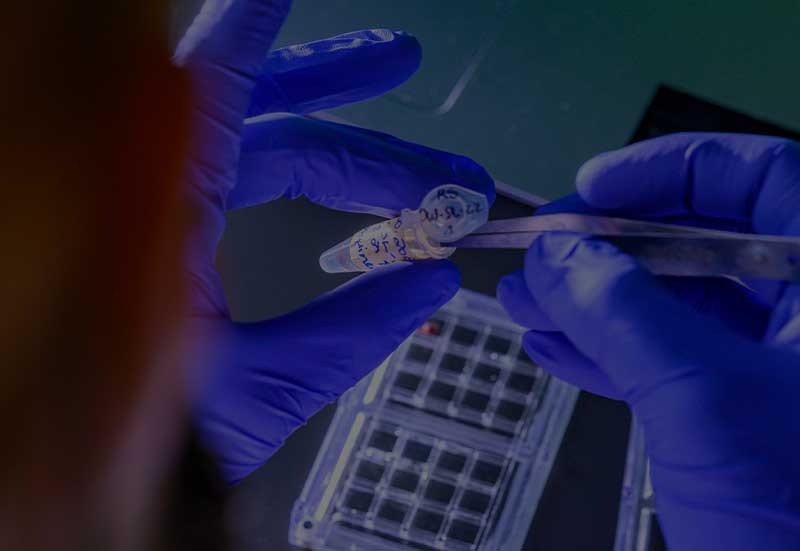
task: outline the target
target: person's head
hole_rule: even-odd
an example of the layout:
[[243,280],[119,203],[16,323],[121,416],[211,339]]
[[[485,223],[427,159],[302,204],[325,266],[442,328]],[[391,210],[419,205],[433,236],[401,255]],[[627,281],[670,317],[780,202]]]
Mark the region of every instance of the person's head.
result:
[[4,548],[118,549],[121,541],[136,547],[132,534],[147,522],[145,506],[171,453],[184,405],[178,349],[182,303],[182,249],[186,223],[179,186],[187,110],[187,87],[181,73],[171,65],[166,33],[169,3],[157,0],[129,2],[15,2],[5,7],[0,35],[0,121],[0,167],[4,180],[6,210],[0,220],[3,318],[0,336],[0,435],[3,447],[0,469],[0,535]]

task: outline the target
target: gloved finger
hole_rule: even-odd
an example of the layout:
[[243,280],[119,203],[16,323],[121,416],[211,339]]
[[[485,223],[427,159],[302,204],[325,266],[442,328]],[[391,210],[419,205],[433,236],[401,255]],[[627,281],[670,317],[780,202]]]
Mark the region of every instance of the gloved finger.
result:
[[536,208],[535,215],[570,213],[582,214],[599,215],[604,213],[601,209],[595,208],[589,205],[581,198],[579,194],[574,192],[540,206]]
[[665,277],[658,280],[675,296],[687,304],[696,312],[714,317],[722,322],[726,327],[743,337],[753,340],[760,340],[764,336],[771,314],[771,307],[764,303],[759,295],[736,281],[726,278],[693,278]]
[[531,295],[526,283],[523,269],[502,277],[497,286],[496,295],[498,300],[513,321],[521,326],[539,331],[558,331],[558,328],[539,307]]
[[419,67],[422,55],[420,43],[412,36],[404,32],[384,29],[372,29],[352,32],[313,42],[278,49],[270,52],[259,74],[248,113],[250,117],[273,112],[287,112],[301,114],[333,108],[377,96],[405,82]]
[[530,331],[523,336],[522,345],[533,361],[554,376],[589,392],[613,399],[621,399],[621,393],[612,383],[604,372],[569,341],[563,333],[555,332]]
[[[209,205],[198,205],[198,210],[209,209],[213,210],[223,207],[226,194],[234,184],[241,140],[241,131],[250,101],[252,91],[263,61],[273,42],[289,10],[291,2],[287,0],[206,0],[178,46],[174,58],[175,63],[186,68],[193,88],[193,127],[190,133],[188,179],[199,195],[193,199],[201,199]],[[208,240],[213,250],[222,228],[218,228]]]
[[[723,278],[688,278],[666,277],[660,279],[665,288],[678,298],[689,305],[696,312],[713,316],[720,320],[729,328],[742,336],[755,340],[761,339],[764,334],[770,318],[771,309],[761,301],[758,295],[737,282]],[[559,331],[558,326],[552,322],[530,293],[525,278],[524,270],[520,270],[502,278],[497,287],[497,298],[514,322],[537,331]]]
[[800,343],[800,284],[787,284],[782,291],[774,309],[767,329],[764,336],[764,341],[783,345],[797,347]]
[[351,386],[379,364],[417,328],[456,293],[460,284],[460,273],[450,261],[430,261],[389,267],[362,275],[294,312],[264,322],[243,326],[242,331],[251,337],[240,353],[243,357],[273,357],[284,353],[292,357],[301,349],[304,355],[315,360],[301,365],[282,364],[276,368],[287,371],[284,375],[299,384],[313,385],[314,393],[325,393],[330,400]]
[[264,59],[288,14],[291,4],[291,0],[205,0],[199,12],[179,43],[174,56],[175,62],[181,65],[190,65],[199,69],[204,68],[218,67],[220,71],[239,74],[253,80],[262,67]]
[[217,450],[226,479],[232,483],[239,481],[266,461],[290,433],[326,404],[334,400],[380,364],[418,327],[455,294],[459,287],[460,276],[454,265],[446,260],[412,264],[398,264],[360,276],[294,312],[265,322],[233,325],[226,339],[227,344],[213,364],[227,366],[204,385],[206,393],[200,400],[201,431],[210,449]]
[[[626,213],[624,209],[616,211],[606,211],[591,206],[576,193],[572,193],[537,208],[535,215],[570,213],[597,215],[631,217],[651,220],[659,222],[686,226],[703,227],[714,229],[730,231],[742,231],[750,228],[742,228],[743,224],[734,220],[719,219],[690,214],[667,216],[644,216],[639,213]],[[749,294],[753,302],[760,302],[766,305],[774,305],[783,285],[781,282],[762,280],[748,280],[744,282],[756,292]],[[697,280],[679,278],[666,278],[676,282],[669,287],[701,290],[708,287],[709,283],[703,282],[698,289]],[[763,324],[763,316],[756,318]],[[724,281],[718,278],[709,281]]]
[[721,219],[738,223],[751,231],[770,234],[800,234],[800,145],[787,139],[760,136],[731,134],[684,133],[652,139],[595,157],[582,166],[576,178],[579,195],[592,207],[640,216],[695,215],[710,219]]
[[402,208],[416,208],[430,189],[448,183],[455,183],[485,194],[491,204],[495,199],[494,182],[484,169],[471,159],[403,141],[386,134],[350,126],[289,115],[272,115],[245,127],[242,155],[239,166],[238,183],[227,199],[227,207],[231,209],[249,206],[282,197],[295,198],[302,195],[314,202],[330,208],[355,212],[367,212],[386,217],[395,216]]
[[726,355],[735,353],[740,341],[720,323],[709,316],[700,315],[689,306],[677,299],[631,257],[605,242],[574,234],[555,232],[540,236],[527,252],[525,263],[525,279],[532,296],[542,310],[561,330],[577,349],[606,371],[611,381],[622,391],[644,388],[667,377],[678,376],[676,370],[690,371],[700,365],[723,363]]

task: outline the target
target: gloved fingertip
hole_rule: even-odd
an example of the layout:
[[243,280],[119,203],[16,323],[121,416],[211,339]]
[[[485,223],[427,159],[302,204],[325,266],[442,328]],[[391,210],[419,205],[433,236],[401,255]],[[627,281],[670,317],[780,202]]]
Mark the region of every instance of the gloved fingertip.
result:
[[591,186],[594,181],[601,177],[604,172],[607,165],[609,153],[601,153],[589,159],[582,164],[577,171],[575,179],[578,190]]
[[435,261],[424,262],[413,265],[418,267],[416,269],[423,273],[421,277],[430,279],[429,286],[434,289],[438,289],[441,294],[441,305],[454,296],[461,286],[461,273],[454,263],[448,260],[433,260]]
[[461,274],[456,265],[447,260],[432,260],[419,262],[400,263],[369,272],[353,280],[353,282],[371,280],[378,289],[383,293],[394,291],[395,296],[401,294],[407,298],[402,304],[402,309],[411,312],[423,312],[428,316],[452,298],[460,288],[461,280]]
[[599,154],[583,163],[576,174],[576,190],[583,201],[591,207],[599,209],[612,209],[620,207],[613,189],[613,183],[608,179],[608,174],[612,173],[617,166],[617,152],[613,151]]
[[557,265],[566,260],[575,253],[579,245],[590,237],[581,234],[577,234],[569,232],[547,232],[537,237],[531,245],[526,255],[526,263],[532,262],[550,265]]
[[391,33],[399,46],[405,53],[405,59],[409,69],[409,77],[418,70],[422,62],[423,54],[422,46],[418,39],[412,34],[405,31],[394,31],[386,29],[381,29],[382,31]]
[[533,361],[549,373],[558,378],[592,393],[614,399],[620,399],[620,393],[612,383],[608,376],[570,342],[562,332],[550,332],[530,331],[523,336],[522,343],[523,347]]
[[563,358],[560,358],[558,351],[559,347],[556,340],[560,335],[563,339],[563,334],[558,333],[540,332],[533,330],[523,335],[522,342],[522,347],[534,363],[538,365],[551,374],[575,384],[575,382],[562,375],[560,367],[565,363]]
[[452,155],[450,162],[452,171],[456,177],[456,183],[462,183],[467,184],[467,187],[485,195],[490,206],[496,201],[496,192],[494,179],[489,174],[483,166],[472,159],[461,155]]
[[602,254],[604,248],[603,243],[587,235],[569,232],[558,232],[548,232],[541,235],[532,243],[525,256],[525,273],[542,270],[563,270],[573,265],[581,263],[586,256],[595,256],[595,252]]
[[524,280],[524,274],[521,270],[507,275],[500,279],[496,288],[496,297],[500,303],[515,323],[519,323],[516,315],[520,308],[520,303],[525,301],[525,295],[530,295]]
[[528,292],[524,282],[524,276],[523,272],[518,270],[501,278],[498,283],[496,289],[496,294],[498,299],[504,307],[507,305],[513,306],[514,301],[523,291]]
[[587,235],[567,232],[548,232],[537,238],[526,253],[525,262],[525,275],[527,286],[536,300],[538,293],[546,291],[572,271],[580,272],[583,285],[592,285],[598,277],[604,279],[634,269],[637,265],[635,260],[609,243]]
[[545,367],[556,362],[557,355],[553,351],[553,334],[533,330],[523,334],[522,345],[526,352],[536,363]]
[[536,303],[527,287],[523,270],[519,270],[502,278],[499,282],[496,289],[497,299],[514,322],[524,327],[540,330],[556,330],[555,326]]
[[552,232],[541,236],[533,244],[526,255],[525,264],[525,281],[534,300],[548,318],[575,343],[583,353],[593,358],[610,344],[608,336],[620,330],[618,326],[611,327],[606,322],[616,316],[620,308],[629,309],[628,314],[634,319],[643,314],[642,300],[630,293],[649,293],[652,286],[651,278],[641,270],[635,259],[627,255],[609,243],[580,234],[557,232]]

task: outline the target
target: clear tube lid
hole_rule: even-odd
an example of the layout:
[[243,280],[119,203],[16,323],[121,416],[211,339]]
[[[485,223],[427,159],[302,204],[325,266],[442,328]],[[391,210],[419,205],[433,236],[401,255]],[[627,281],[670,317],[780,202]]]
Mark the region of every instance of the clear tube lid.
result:
[[446,243],[459,240],[487,222],[489,207],[487,197],[483,194],[455,184],[447,184],[433,189],[425,197],[421,203],[419,210],[421,218],[421,227],[428,237],[437,242]]

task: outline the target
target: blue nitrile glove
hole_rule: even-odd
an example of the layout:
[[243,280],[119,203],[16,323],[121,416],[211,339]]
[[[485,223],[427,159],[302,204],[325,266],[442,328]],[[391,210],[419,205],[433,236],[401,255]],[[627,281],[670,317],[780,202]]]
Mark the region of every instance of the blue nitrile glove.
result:
[[[527,253],[524,270],[501,279],[497,295],[514,320],[532,329],[523,339],[527,352],[552,374],[593,392],[626,401],[643,424],[660,517],[669,547],[676,550],[800,550],[800,292],[800,285],[752,281],[752,291],[727,279],[679,280],[653,277],[628,256],[602,240],[569,233],[552,233],[538,238]],[[800,235],[800,145],[783,139],[733,134],[679,134],[643,142],[591,159],[577,174],[577,194],[551,204],[544,212],[579,210],[768,234]]]
[[267,116],[245,126],[245,116],[282,110],[302,113],[367,98],[401,83],[416,70],[420,60],[420,45],[408,34],[383,30],[362,31],[266,54],[287,12],[289,2],[260,0],[208,1],[177,50],[176,60],[188,70],[195,92],[193,141],[188,176],[188,195],[199,217],[192,237],[189,257],[196,355],[203,371],[196,418],[203,439],[218,458],[227,481],[234,484],[264,463],[294,429],[372,370],[459,288],[459,274],[451,263],[443,261],[399,265],[361,276],[292,313],[260,323],[232,323],[213,259],[224,228],[224,211],[278,198],[304,195],[314,202],[337,209],[390,216],[407,207],[416,207],[429,189],[452,181],[494,197],[493,182],[482,168],[468,159],[408,143],[380,133],[284,114]]

